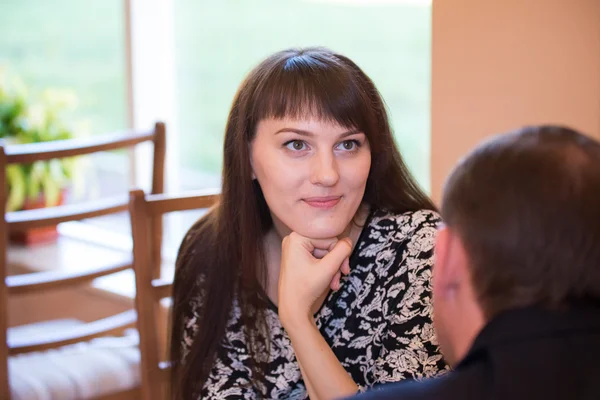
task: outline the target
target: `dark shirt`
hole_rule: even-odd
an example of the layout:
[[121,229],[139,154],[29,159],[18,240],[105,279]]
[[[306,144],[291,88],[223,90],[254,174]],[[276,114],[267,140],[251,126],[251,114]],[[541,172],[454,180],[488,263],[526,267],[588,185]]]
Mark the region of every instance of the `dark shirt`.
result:
[[505,312],[493,319],[479,334],[467,355],[453,371],[441,377],[427,381],[384,385],[378,389],[352,398],[358,400],[382,400],[391,399],[414,400],[469,400],[473,399],[550,400],[600,400],[600,307],[558,312],[545,311],[533,308]]

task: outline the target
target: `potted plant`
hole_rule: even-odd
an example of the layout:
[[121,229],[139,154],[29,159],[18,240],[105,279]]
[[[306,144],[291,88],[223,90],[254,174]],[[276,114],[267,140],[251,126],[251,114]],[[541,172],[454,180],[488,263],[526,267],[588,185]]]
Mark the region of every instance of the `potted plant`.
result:
[[[5,71],[0,70],[0,139],[5,145],[34,143],[75,138],[76,129],[68,118],[68,112],[73,110],[76,104],[76,98],[71,91],[64,90],[46,89],[37,95],[31,94],[18,78],[9,76]],[[31,164],[13,164],[6,167],[6,173],[8,192],[5,208],[6,212],[56,206],[63,204],[68,189],[73,190],[75,196],[80,195],[83,184],[82,161],[80,157],[66,158],[35,162]],[[56,226],[48,229],[40,229],[18,233],[10,233],[11,240],[28,244],[52,239],[56,237]]]

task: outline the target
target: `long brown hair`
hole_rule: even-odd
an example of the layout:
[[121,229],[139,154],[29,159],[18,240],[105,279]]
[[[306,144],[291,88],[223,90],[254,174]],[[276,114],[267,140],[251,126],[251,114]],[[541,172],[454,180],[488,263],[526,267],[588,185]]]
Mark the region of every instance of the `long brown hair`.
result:
[[[384,103],[374,84],[354,62],[325,48],[287,49],[273,54],[252,70],[241,85],[234,99],[225,131],[221,200],[218,205],[192,227],[180,249],[176,267],[172,316],[171,357],[173,368],[172,386],[175,399],[188,399],[199,393],[209,374],[226,331],[232,305],[235,301],[239,306],[252,369],[252,385],[260,391],[264,368],[268,359],[268,331],[264,315],[267,305],[265,292],[266,272],[263,238],[272,226],[269,210],[258,184],[252,178],[249,149],[259,121],[265,118],[305,118],[309,116],[335,122],[344,127],[362,130],[368,139],[373,157],[363,201],[372,207],[398,213],[436,207],[419,187],[409,172],[395,144]],[[194,303],[200,302],[197,331],[188,353],[182,354],[182,340],[185,316],[189,314]]]

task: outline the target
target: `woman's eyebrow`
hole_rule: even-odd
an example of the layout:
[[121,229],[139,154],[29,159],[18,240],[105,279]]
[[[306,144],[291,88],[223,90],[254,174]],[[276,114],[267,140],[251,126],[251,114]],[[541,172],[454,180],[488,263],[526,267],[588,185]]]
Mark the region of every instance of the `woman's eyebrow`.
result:
[[[305,130],[293,128],[283,128],[274,133],[276,135],[283,132],[292,132],[303,136],[312,137],[316,135],[313,132]],[[353,129],[342,133],[338,136],[341,138],[349,136],[360,133],[362,133],[361,130],[357,129]]]

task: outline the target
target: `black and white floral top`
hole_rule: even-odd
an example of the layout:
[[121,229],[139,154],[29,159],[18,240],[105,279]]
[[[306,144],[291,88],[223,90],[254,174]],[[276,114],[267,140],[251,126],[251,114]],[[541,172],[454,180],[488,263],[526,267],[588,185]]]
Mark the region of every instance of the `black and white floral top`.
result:
[[[435,376],[445,368],[435,337],[431,317],[431,273],[436,226],[441,221],[435,212],[425,210],[396,215],[380,211],[372,211],[350,259],[351,274],[343,278],[340,290],[330,293],[315,317],[318,328],[346,370],[362,390],[382,383]],[[201,393],[201,399],[253,399],[262,397],[251,388],[246,344],[241,328],[239,307],[234,303],[223,343],[209,377]],[[266,314],[271,336],[270,361],[265,377],[267,399],[306,399],[307,393],[290,340],[279,320],[276,308],[272,306]],[[192,314],[187,317],[183,340],[184,356],[192,341],[198,324],[197,314],[192,306]]]

